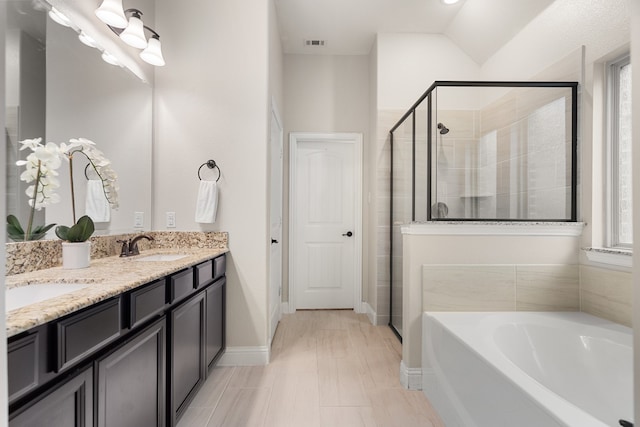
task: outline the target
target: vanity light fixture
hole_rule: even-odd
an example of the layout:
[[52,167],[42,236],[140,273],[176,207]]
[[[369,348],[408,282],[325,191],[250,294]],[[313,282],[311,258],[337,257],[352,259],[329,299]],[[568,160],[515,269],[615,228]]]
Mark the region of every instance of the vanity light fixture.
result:
[[118,66],[122,67],[122,65],[116,57],[107,51],[103,51],[101,56],[104,61],[112,65]]
[[111,27],[125,29],[128,24],[128,20],[125,15],[122,3],[122,0],[103,0],[101,5],[95,12],[96,16],[103,22]]
[[153,33],[152,37],[148,40],[148,44],[146,48],[140,53],[140,57],[146,62],[152,65],[157,66],[165,66],[165,61],[162,54],[161,48],[161,44],[159,39],[159,35],[151,29],[145,26],[146,29]]
[[144,25],[141,19],[142,14],[143,13],[136,9],[127,9],[131,12],[131,16],[129,19],[129,23],[125,29],[118,35],[126,44],[139,49],[143,49],[147,47],[147,40],[144,31]]
[[92,37],[88,36],[82,29],[78,35],[79,40],[84,44],[88,46],[93,48],[97,48],[99,47],[97,43]]
[[441,0],[442,3],[446,5],[451,5],[455,4],[459,2],[459,0]]
[[54,7],[51,7],[51,8],[48,13],[49,17],[55,22],[63,26],[67,27],[71,27],[71,21],[62,13]]
[[[143,14],[140,10],[133,8],[123,10],[122,0],[104,0],[100,7],[95,12],[98,17],[116,34],[128,45],[143,50],[140,54],[141,59],[150,64],[156,66],[164,66],[165,62],[162,54],[159,34],[149,27],[144,24],[141,18]],[[116,26],[111,23],[117,21],[110,19],[116,16],[120,16],[121,13],[127,23],[123,25],[119,21]],[[149,31],[152,35],[148,40],[146,36],[145,30]]]

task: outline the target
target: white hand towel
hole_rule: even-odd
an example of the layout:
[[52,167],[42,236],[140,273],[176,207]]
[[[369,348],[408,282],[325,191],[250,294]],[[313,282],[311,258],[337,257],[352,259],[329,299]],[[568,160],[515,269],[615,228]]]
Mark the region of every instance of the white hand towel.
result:
[[207,181],[201,180],[200,182],[196,206],[195,221],[199,223],[214,223],[216,219],[218,202],[218,194],[217,183],[214,181]]
[[85,214],[89,216],[95,223],[110,222],[110,212],[111,210],[110,205],[104,193],[102,181],[98,180],[87,180],[87,192],[85,202]]

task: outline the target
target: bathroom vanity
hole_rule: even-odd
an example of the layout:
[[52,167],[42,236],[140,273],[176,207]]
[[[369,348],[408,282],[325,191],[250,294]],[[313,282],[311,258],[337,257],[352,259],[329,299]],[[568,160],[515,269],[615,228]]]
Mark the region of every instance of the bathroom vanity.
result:
[[22,275],[19,279],[39,283],[61,280],[72,283],[93,280],[97,281],[80,290],[10,311],[7,319],[10,426],[115,426],[174,426],[225,349],[225,291],[226,249],[200,249],[183,252],[179,258],[160,253],[148,255],[149,260],[112,257],[95,260],[88,269],[78,270],[47,269]]

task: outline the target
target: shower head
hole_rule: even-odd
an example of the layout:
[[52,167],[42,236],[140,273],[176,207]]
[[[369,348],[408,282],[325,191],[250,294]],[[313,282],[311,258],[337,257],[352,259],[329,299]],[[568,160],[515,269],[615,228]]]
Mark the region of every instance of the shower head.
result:
[[443,123],[439,123],[438,122],[437,127],[440,131],[438,132],[442,135],[448,134],[449,130]]

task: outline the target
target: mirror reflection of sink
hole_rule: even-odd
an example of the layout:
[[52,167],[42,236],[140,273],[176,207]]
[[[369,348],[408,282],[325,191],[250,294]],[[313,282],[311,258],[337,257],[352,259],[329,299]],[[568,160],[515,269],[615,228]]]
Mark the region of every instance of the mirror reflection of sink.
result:
[[53,298],[85,288],[94,285],[89,283],[41,283],[22,286],[6,289],[5,304],[7,312],[29,305],[33,304]]
[[181,259],[188,256],[184,254],[154,254],[156,255],[151,255],[139,257],[134,258],[137,261],[173,261]]

